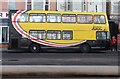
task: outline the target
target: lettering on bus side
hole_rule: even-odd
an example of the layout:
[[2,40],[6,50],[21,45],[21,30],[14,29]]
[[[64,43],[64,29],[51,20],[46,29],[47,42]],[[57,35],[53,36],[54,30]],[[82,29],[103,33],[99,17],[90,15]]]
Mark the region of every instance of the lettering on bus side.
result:
[[92,30],[102,30],[102,27],[100,26],[93,26]]

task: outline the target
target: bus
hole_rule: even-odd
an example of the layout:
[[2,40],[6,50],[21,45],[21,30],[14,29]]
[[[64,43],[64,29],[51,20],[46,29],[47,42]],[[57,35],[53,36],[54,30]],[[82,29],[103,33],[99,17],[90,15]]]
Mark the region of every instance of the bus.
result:
[[110,34],[108,21],[106,13],[102,12],[75,12],[57,11],[50,11],[32,10],[28,10],[30,11],[24,10],[11,10],[9,13],[10,22],[9,23],[10,28],[9,33],[9,49],[27,49],[32,52],[34,53],[39,52],[45,48],[65,49],[72,48],[76,48],[82,52],[89,52],[92,50],[90,49],[99,48],[103,48],[108,49],[109,47]]

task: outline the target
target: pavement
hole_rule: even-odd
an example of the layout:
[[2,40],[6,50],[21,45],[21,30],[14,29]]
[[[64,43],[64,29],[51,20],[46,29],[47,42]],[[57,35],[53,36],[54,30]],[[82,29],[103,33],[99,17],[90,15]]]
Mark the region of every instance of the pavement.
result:
[[[78,76],[76,77],[83,76],[117,76],[115,77],[120,76],[120,74],[118,72],[119,67],[117,66],[69,66],[71,65],[67,66],[58,66],[40,65],[42,66],[38,65],[39,66],[33,65],[26,65],[26,66],[21,65],[15,66],[17,65],[5,65],[3,66],[2,67],[2,73],[0,73],[1,74],[5,75],[6,76],[17,76],[17,77],[22,75],[23,77],[26,76],[38,76],[42,77],[40,76],[44,77],[48,76],[49,77],[60,77],[58,76],[62,77],[60,76],[65,77],[63,76],[68,77],[73,76],[71,77]],[[5,48],[4,49],[0,49],[1,53],[3,51],[7,51],[9,50]],[[10,50],[8,51],[13,51],[14,50]],[[120,49],[118,50],[119,52],[120,50]]]
[[89,76],[87,77],[92,76],[98,76],[107,77],[111,76],[118,77],[119,75],[118,70],[118,66],[57,66],[51,65],[53,66],[49,65],[25,65],[27,66],[23,65],[25,66],[21,65],[23,66],[19,65],[19,66],[14,65],[12,66],[3,66],[2,69],[2,75],[5,76],[10,76],[8,77],[13,76],[11,77],[15,76],[13,77],[17,76],[17,77],[22,75],[22,77],[28,76],[31,77],[29,76],[44,77],[76,77],[87,76],[85,77]]

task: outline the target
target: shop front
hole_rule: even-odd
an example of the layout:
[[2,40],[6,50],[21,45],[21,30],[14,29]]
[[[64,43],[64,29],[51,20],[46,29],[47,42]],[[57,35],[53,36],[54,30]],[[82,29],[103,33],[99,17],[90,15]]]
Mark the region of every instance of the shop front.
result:
[[8,25],[9,21],[8,16],[8,12],[0,12],[0,48],[7,48],[8,47],[9,39],[9,26]]

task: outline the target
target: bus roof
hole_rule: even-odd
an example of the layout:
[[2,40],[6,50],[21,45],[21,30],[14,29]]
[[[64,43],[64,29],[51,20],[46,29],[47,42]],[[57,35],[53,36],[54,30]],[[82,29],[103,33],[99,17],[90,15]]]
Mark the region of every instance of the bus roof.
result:
[[104,14],[105,16],[106,12],[77,12],[65,11],[49,11],[37,10],[30,10],[26,13],[53,13],[64,14],[62,13],[67,14]]

